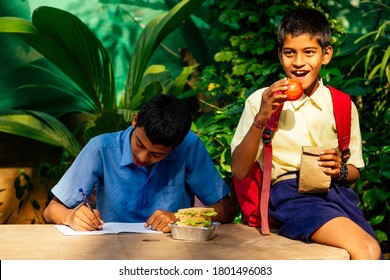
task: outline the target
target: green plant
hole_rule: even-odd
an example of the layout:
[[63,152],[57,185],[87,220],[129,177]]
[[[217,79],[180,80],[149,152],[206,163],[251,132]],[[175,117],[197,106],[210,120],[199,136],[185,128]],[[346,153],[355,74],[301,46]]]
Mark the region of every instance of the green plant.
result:
[[390,111],[389,107],[390,73],[389,59],[390,55],[389,38],[390,24],[388,20],[390,13],[390,7],[383,4],[379,1],[373,2],[366,1],[364,4],[368,12],[363,14],[364,18],[371,19],[374,11],[377,15],[370,29],[356,37],[353,42],[353,48],[359,56],[350,69],[350,75],[362,77],[361,88],[365,90],[358,102],[361,115],[361,125],[363,141],[363,154],[366,166],[361,172],[361,180],[356,184],[355,188],[361,199],[360,205],[368,220],[374,228],[384,252],[390,251],[390,172],[390,163],[389,159],[390,147]]
[[[233,99],[233,95],[227,95],[228,87],[228,83],[219,77],[214,66],[208,66],[201,74],[194,90],[191,94],[196,94],[201,105],[200,110],[204,112],[194,121],[191,129],[200,136],[221,175],[228,184],[231,185],[231,170],[230,166],[231,162],[230,145],[236,127],[243,108],[243,99]],[[203,92],[203,95],[198,94]]]
[[383,252],[389,252],[390,220],[390,198],[389,177],[390,167],[388,157],[390,143],[389,141],[390,133],[389,126],[390,122],[389,97],[390,73],[389,58],[390,54],[389,41],[389,22],[390,8],[380,1],[362,1],[361,8],[345,5],[344,9],[349,9],[354,16],[347,19],[352,30],[346,30],[345,36],[340,39],[341,43],[340,48],[336,50],[331,67],[327,67],[323,73],[324,78],[335,86],[344,90],[351,95],[357,106],[360,114],[360,123],[363,142],[363,157],[366,165],[361,171],[361,178],[354,187],[360,198],[360,207],[364,212],[367,219],[372,225],[381,244]]
[[[183,77],[190,72],[191,68],[185,68],[182,74],[171,83],[165,80],[163,85],[161,81],[162,75],[144,75],[149,60],[154,51],[164,38],[205,1],[186,0],[179,3],[167,13],[155,18],[147,24],[137,41],[131,60],[123,108],[117,107],[113,68],[111,60],[102,44],[81,20],[72,14],[61,10],[49,7],[40,7],[35,10],[32,17],[32,22],[19,18],[4,17],[0,18],[0,32],[11,33],[15,34],[30,45],[56,66],[56,69],[38,67],[32,64],[31,69],[38,69],[54,79],[43,85],[33,83],[19,85],[19,89],[31,91],[41,99],[50,98],[51,91],[44,91],[50,88],[55,88],[57,92],[68,98],[67,103],[53,104],[58,107],[57,115],[72,111],[79,111],[90,114],[90,122],[86,130],[93,127],[93,131],[87,134],[90,136],[119,129],[128,120],[123,117],[130,118],[143,102],[155,95],[171,90],[177,93],[185,84]],[[60,121],[43,112],[30,111],[20,111],[9,113],[9,107],[0,107],[3,120],[7,119],[8,123],[7,128],[0,127],[0,130],[32,138],[63,147],[74,157],[79,151],[71,149],[72,143],[53,141],[66,135],[66,139],[71,139],[72,135],[65,127],[61,127]],[[54,125],[63,131],[52,129],[50,134],[37,135],[41,129],[48,124]],[[17,103],[18,97],[8,93],[9,101],[6,106]],[[40,127],[32,127],[29,123],[21,128],[20,124],[27,118]],[[32,134],[26,132],[31,128],[35,132]],[[39,87],[40,93],[33,92]],[[118,117],[112,112],[119,112]],[[57,69],[62,70],[59,75]]]

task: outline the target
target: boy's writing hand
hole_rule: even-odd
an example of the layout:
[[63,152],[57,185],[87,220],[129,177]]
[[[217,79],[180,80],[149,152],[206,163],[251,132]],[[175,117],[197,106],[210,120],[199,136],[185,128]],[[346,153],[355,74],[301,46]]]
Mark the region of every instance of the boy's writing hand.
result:
[[167,233],[171,231],[169,226],[168,225],[177,221],[177,219],[174,214],[176,214],[172,212],[168,212],[161,210],[156,210],[147,220],[145,224],[145,227],[152,226],[150,227],[154,230],[161,231],[165,233]]
[[85,205],[81,205],[81,207],[76,208],[71,211],[66,220],[66,224],[73,228],[74,230],[81,231],[91,231],[101,229],[104,222],[103,221],[98,210],[94,209],[93,212],[86,206]]
[[335,149],[330,149],[328,150],[323,150],[318,158],[318,162],[319,166],[324,167],[323,171],[333,179],[337,179],[339,176],[341,167],[341,163],[342,161],[340,156]]

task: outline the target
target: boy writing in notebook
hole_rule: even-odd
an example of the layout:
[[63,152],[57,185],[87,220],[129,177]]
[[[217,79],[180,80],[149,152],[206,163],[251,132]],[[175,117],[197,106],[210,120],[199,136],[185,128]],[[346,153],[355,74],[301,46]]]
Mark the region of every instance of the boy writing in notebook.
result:
[[[287,76],[266,88],[259,89],[248,98],[231,145],[232,151],[232,174],[241,181],[247,176],[256,160],[262,166],[264,144],[262,140],[262,134],[266,123],[279,105],[284,102],[278,125],[272,140],[272,180],[280,179],[270,189],[269,215],[280,223],[279,234],[289,238],[329,245],[346,249],[349,253],[352,259],[381,259],[381,251],[373,230],[367,222],[357,204],[357,195],[347,186],[356,182],[360,175],[359,169],[365,166],[362,157],[362,143],[356,106],[352,102],[350,156],[346,165],[341,161],[331,96],[329,90],[324,84],[319,74],[322,66],[328,64],[332,58],[333,50],[330,44],[330,30],[327,19],[316,10],[302,8],[291,12],[281,21],[278,31],[278,54],[280,62]],[[299,173],[302,146],[319,146],[326,147],[317,159],[325,174],[331,177],[332,183],[328,193],[323,194],[298,193],[298,178],[283,179],[283,174]],[[286,101],[286,96],[281,93],[288,88],[289,79],[300,80],[304,89],[304,94],[297,101]]]
[[[170,232],[169,224],[177,220],[174,214],[178,209],[193,206],[195,196],[205,205],[213,207],[218,214],[213,221],[230,222],[235,218],[235,209],[231,202],[229,195],[230,189],[221,178],[203,144],[198,136],[190,130],[191,116],[184,103],[176,97],[169,95],[158,95],[142,107],[127,130],[100,135],[90,140],[58,183],[52,190],[54,197],[43,214],[47,222],[68,225],[76,230],[95,230],[101,228],[103,222],[145,222],[145,226],[151,226],[152,229],[164,232]],[[96,210],[91,211],[83,202],[79,191],[80,187],[87,197],[96,187]]]

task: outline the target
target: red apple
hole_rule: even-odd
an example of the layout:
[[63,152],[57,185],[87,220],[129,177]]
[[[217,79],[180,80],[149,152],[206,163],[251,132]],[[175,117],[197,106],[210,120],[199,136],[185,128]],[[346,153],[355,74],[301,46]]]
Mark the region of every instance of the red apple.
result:
[[289,79],[288,89],[282,92],[285,95],[287,95],[287,98],[285,98],[289,101],[293,101],[299,99],[302,95],[304,91],[303,88],[302,84],[297,80],[293,79]]

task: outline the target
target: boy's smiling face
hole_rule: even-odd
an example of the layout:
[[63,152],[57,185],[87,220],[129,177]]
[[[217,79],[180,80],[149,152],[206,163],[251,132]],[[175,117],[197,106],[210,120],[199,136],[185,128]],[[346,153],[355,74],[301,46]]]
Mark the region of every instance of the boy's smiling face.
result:
[[289,33],[284,40],[283,48],[278,51],[280,62],[283,67],[285,72],[289,79],[293,78],[299,80],[302,84],[306,95],[310,96],[318,88],[319,75],[322,65],[328,64],[331,59],[333,52],[332,46],[328,46],[325,50],[323,50],[315,37],[311,38],[308,34],[305,34],[294,37],[292,37]]

